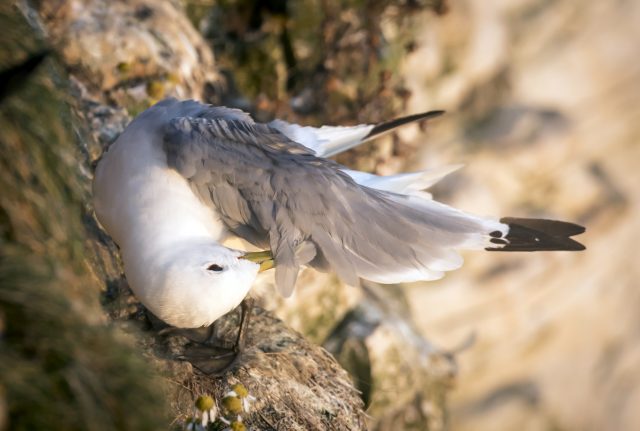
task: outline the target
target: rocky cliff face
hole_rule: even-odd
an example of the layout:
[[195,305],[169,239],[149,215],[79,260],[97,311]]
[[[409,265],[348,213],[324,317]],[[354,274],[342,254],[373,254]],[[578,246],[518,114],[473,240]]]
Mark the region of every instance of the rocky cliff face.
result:
[[[249,348],[241,366],[221,377],[210,377],[179,357],[188,341],[185,337],[160,335],[131,293],[122,274],[117,247],[96,223],[91,206],[92,168],[105,147],[113,141],[133,115],[166,94],[200,98],[208,85],[215,85],[212,55],[179,7],[168,2],[155,8],[141,2],[119,3],[90,1],[21,4],[21,11],[9,5],[0,8],[0,18],[9,37],[0,50],[0,70],[3,75],[0,104],[1,148],[0,255],[0,429],[164,429],[171,424],[181,430],[194,421],[200,424],[205,412],[211,427],[300,430],[315,429],[366,429],[363,403],[345,371],[325,349],[312,344],[269,313],[258,309],[254,314],[249,335]],[[220,320],[219,335],[233,337],[238,324],[234,313]],[[195,405],[200,396],[212,398]]]

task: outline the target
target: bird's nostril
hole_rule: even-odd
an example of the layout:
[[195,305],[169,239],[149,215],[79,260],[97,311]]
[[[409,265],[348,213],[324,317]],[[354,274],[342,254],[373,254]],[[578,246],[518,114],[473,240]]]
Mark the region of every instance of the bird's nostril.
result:
[[214,264],[209,265],[207,268],[207,270],[217,272],[219,272],[223,270],[223,267],[219,265],[214,263]]

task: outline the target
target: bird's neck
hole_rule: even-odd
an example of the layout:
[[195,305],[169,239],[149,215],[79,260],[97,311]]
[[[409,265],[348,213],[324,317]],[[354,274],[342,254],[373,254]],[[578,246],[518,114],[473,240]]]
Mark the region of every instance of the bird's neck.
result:
[[[125,147],[117,145],[108,153],[98,168],[96,175],[101,176],[108,172],[110,178],[99,178],[94,189],[96,212],[100,221],[121,248],[142,248],[141,253],[146,248],[161,245],[166,241],[203,237],[219,241],[225,236],[226,230],[213,208],[204,204],[194,192],[186,179],[175,171],[167,167],[166,156],[147,139],[140,139],[128,152],[124,152]],[[145,243],[141,244],[143,238]]]

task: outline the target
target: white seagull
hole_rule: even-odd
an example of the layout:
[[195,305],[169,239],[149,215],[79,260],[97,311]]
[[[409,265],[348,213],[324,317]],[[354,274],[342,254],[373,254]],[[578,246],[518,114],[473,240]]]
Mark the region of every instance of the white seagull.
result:
[[[94,182],[94,201],[97,218],[121,249],[127,280],[138,299],[157,317],[176,328],[206,327],[244,301],[261,267],[275,266],[276,286],[285,297],[292,293],[300,266],[307,265],[322,271],[335,271],[344,282],[355,285],[360,278],[382,283],[396,283],[439,279],[443,273],[461,267],[460,249],[482,249],[498,251],[581,250],[585,247],[569,237],[584,232],[584,228],[572,223],[538,219],[489,219],[471,215],[432,200],[424,190],[460,166],[384,177],[350,170],[326,158],[384,134],[402,124],[437,117],[442,111],[419,114],[376,125],[360,125],[352,127],[305,127],[278,120],[265,124],[255,122],[246,112],[169,98],[148,109],[134,119],[98,162]],[[273,253],[248,253],[223,246],[221,242],[231,233]]]

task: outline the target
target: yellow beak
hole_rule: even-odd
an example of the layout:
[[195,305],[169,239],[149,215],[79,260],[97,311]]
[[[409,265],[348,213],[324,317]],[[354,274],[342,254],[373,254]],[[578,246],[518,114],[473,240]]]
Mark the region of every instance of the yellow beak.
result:
[[251,261],[260,265],[259,273],[275,267],[275,262],[274,262],[272,254],[270,250],[266,250],[264,251],[252,252],[248,252],[239,258],[245,259]]

